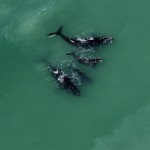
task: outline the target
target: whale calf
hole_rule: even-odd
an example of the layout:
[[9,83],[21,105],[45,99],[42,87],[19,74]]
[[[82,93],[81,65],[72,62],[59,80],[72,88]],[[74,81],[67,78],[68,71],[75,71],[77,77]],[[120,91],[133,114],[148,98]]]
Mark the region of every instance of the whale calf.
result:
[[50,37],[58,35],[64,40],[68,43],[74,46],[85,48],[92,48],[92,47],[105,45],[111,43],[112,43],[113,38],[111,37],[103,36],[105,37],[95,37],[79,38],[70,38],[66,36],[63,33],[62,35],[62,30],[63,26],[60,26],[56,32],[50,33],[46,36],[49,37]]
[[75,52],[70,52],[72,53],[68,53],[65,55],[70,55],[74,57],[76,61],[80,62],[79,63],[88,65],[95,66],[97,63],[102,62],[102,58],[88,58],[80,57],[75,54]]

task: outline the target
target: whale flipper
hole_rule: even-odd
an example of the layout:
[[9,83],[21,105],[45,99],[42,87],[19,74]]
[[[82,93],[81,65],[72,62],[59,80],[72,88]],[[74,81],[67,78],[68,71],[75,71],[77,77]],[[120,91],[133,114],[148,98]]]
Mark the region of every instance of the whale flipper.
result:
[[75,56],[75,52],[72,52],[70,53],[65,54],[68,55]]
[[60,26],[56,32],[50,33],[47,35],[45,36],[50,37],[58,35],[61,35],[62,30],[63,26]]

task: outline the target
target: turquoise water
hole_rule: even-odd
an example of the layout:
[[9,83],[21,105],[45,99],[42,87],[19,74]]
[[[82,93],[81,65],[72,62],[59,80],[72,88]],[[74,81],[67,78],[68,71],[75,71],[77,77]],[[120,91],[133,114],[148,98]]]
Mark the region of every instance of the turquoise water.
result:
[[[148,119],[150,115],[149,91],[150,85],[150,72],[149,68],[150,60],[149,58],[150,52],[149,38],[150,40],[149,27],[150,23],[149,16],[150,16],[149,1],[131,0],[95,0],[91,1],[81,0],[62,0],[47,0],[43,1],[39,0],[34,1],[32,0],[20,1],[0,0],[0,69],[0,149],[3,150],[142,150],[150,150],[150,120]],[[39,61],[42,59],[47,59],[54,64],[60,64],[65,61],[69,62],[72,58],[64,54],[67,53],[74,49],[74,48],[66,43],[59,37],[54,37],[48,40],[45,35],[56,30],[60,25],[64,25],[63,33],[71,37],[77,35],[89,35],[93,33],[97,35],[106,35],[114,37],[114,42],[110,45],[98,49],[92,56],[103,58],[103,63],[99,64],[94,69],[86,66],[78,65],[93,81],[89,85],[88,83],[80,85],[81,97],[76,97],[71,95],[59,88],[53,78],[47,74],[45,66]]]

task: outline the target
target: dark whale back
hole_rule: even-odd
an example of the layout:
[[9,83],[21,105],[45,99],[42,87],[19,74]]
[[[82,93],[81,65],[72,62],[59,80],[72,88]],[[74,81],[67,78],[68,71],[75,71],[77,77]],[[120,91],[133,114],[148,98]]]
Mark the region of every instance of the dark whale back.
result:
[[57,80],[58,84],[69,92],[73,94],[74,95],[79,96],[80,94],[80,93],[79,89],[75,86],[70,77],[61,70],[53,66],[49,66],[49,70],[53,77]]
[[65,55],[70,55],[74,57],[75,59],[76,60],[82,64],[90,65],[95,66],[97,63],[102,62],[102,58],[88,58],[80,57],[75,54],[75,52],[70,52],[72,53],[68,53]]

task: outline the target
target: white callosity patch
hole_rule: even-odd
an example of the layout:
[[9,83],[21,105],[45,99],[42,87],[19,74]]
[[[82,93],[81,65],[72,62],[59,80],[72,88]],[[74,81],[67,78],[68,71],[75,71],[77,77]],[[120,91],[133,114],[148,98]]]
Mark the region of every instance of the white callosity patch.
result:
[[95,39],[92,37],[85,38],[77,37],[77,41],[79,41],[83,43],[87,42],[87,40],[91,40],[91,41]]
[[[77,37],[77,39],[75,40],[82,42],[80,43],[85,43],[90,40],[91,41],[95,39],[92,37],[85,38]],[[72,40],[71,42],[73,42]]]
[[83,38],[79,38],[78,36],[77,41],[79,41],[83,43],[85,43],[87,40]]
[[91,37],[90,36],[89,40],[93,40],[95,38]]
[[150,118],[149,120],[150,112],[150,104],[136,112],[135,114],[128,117],[124,118],[122,124],[118,129],[114,130],[112,135],[97,139],[95,148],[91,150],[143,150],[148,150],[150,146]]
[[57,74],[58,74],[59,71],[57,70],[52,73]]
[[59,83],[63,83],[64,81],[65,74],[63,74],[59,76],[57,80],[61,82]]
[[71,40],[70,40],[73,44],[75,41]]

